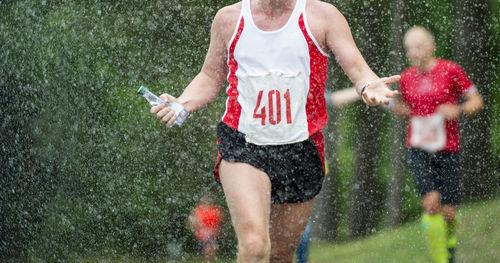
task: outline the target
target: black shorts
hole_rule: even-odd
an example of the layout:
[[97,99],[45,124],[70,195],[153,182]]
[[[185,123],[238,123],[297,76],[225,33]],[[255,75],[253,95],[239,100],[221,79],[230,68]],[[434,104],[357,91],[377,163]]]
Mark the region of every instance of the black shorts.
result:
[[324,172],[324,138],[322,132],[317,132],[307,140],[297,143],[282,145],[257,145],[246,142],[244,134],[221,122],[218,127],[217,133],[219,138],[218,145],[219,156],[215,169],[216,180],[218,177],[218,169],[221,159],[231,162],[240,162],[249,164],[266,173],[269,177],[272,185],[271,198],[272,203],[277,204],[306,202],[312,199],[320,192],[325,173]]
[[420,195],[423,196],[432,191],[438,191],[441,196],[441,203],[443,204],[456,206],[459,202],[459,154],[454,152],[442,152],[430,153],[426,151],[414,148],[408,148],[407,157],[408,166]]

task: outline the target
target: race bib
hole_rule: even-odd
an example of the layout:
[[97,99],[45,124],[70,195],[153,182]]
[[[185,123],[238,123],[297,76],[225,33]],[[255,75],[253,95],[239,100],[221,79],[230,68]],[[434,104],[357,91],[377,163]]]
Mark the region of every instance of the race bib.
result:
[[410,143],[412,147],[419,148],[431,152],[435,152],[441,150],[445,147],[446,142],[445,121],[444,117],[440,114],[431,114],[433,115],[421,116],[414,116],[410,119],[411,123],[411,136]]
[[288,74],[280,72],[269,72],[269,73],[258,75],[249,75],[241,79],[241,91],[238,100],[245,113],[245,137],[248,142],[260,145],[278,145],[298,142],[306,140],[309,136],[308,132],[307,117],[305,109],[307,94],[306,82],[302,73],[298,73]]

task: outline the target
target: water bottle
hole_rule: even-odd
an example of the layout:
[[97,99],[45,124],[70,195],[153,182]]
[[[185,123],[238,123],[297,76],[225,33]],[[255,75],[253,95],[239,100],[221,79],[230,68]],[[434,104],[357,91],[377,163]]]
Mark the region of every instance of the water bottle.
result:
[[164,104],[166,106],[170,108],[174,111],[176,116],[175,123],[175,124],[180,125],[184,122],[187,117],[188,117],[189,113],[181,104],[175,102],[169,103],[166,102],[156,95],[150,91],[150,90],[143,86],[141,86],[138,90],[138,94],[142,96],[149,102],[151,106],[155,106],[160,104]]

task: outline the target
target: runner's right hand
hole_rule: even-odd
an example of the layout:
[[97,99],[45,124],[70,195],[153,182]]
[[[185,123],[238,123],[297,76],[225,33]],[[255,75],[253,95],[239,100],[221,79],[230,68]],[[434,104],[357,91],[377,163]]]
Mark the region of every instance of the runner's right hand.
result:
[[[171,108],[161,104],[156,106],[151,107],[151,108],[150,112],[156,115],[158,119],[160,119],[163,124],[170,127],[174,126],[176,117],[175,111],[171,109]],[[177,102],[176,98],[166,93],[164,93],[159,97],[163,100],[168,103]]]

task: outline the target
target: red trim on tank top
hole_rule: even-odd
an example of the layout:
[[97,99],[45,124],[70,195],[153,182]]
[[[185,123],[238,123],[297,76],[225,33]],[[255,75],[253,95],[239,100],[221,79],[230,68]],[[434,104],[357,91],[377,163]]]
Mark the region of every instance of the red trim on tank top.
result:
[[324,97],[325,83],[327,76],[328,63],[327,65],[328,57],[322,54],[308,33],[305,24],[303,14],[301,14],[298,21],[300,30],[301,30],[309,48],[310,66],[309,89],[306,105],[306,109],[309,137],[320,130],[326,125],[328,118],[326,110],[326,102]]
[[[217,161],[214,166],[214,172],[215,178],[218,182],[220,180],[219,173],[219,167],[222,160],[222,157],[219,150],[217,152]],[[221,143],[220,139],[218,140],[217,141],[217,146]]]
[[227,103],[227,109],[225,114],[223,118],[223,122],[234,129],[238,130],[240,116],[241,114],[241,106],[237,101],[239,94],[237,89],[238,85],[238,79],[236,75],[236,71],[238,70],[238,62],[235,60],[234,53],[236,45],[242,33],[244,26],[244,18],[242,17],[239,24],[236,34],[230,46],[229,51],[228,65],[230,70],[229,76],[228,77],[229,87],[227,91],[228,98]]

